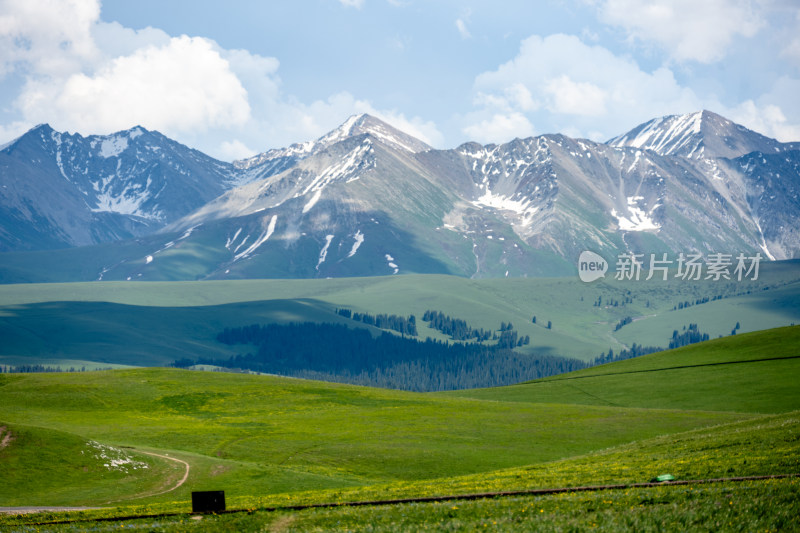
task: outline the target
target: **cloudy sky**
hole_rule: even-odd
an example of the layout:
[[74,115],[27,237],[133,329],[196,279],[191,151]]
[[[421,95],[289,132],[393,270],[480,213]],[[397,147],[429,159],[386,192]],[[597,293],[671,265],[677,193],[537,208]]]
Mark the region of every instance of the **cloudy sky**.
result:
[[102,135],[141,124],[226,161],[318,137],[356,113],[369,112],[441,149],[472,140],[486,143],[555,132],[604,141],[654,117],[710,109],[762,133],[786,141],[800,141],[800,0],[313,0],[0,0],[0,145],[43,121],[62,131]]

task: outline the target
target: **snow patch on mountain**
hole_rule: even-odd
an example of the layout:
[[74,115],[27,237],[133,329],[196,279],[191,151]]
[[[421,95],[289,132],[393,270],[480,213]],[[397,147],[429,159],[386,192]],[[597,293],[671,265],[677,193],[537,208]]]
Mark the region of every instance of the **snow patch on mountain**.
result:
[[413,153],[418,153],[431,149],[425,143],[392,127],[378,119],[366,114],[351,116],[337,128],[314,141],[293,144],[288,147],[270,150],[250,158],[233,162],[233,166],[242,171],[240,184],[254,180],[255,176],[264,177],[276,174],[284,170],[290,166],[337,143],[358,135],[367,134],[386,145]]
[[320,174],[315,177],[312,181],[298,196],[304,196],[313,191],[314,193],[304,206],[302,212],[305,214],[315,205],[320,198],[323,190],[330,184],[343,179],[352,178],[357,172],[373,168],[375,164],[374,160],[365,160],[365,157],[373,151],[372,143],[369,139],[365,139],[363,143],[349,152],[342,160],[326,169]]
[[639,196],[632,196],[627,198],[627,207],[628,217],[617,213],[616,209],[611,210],[612,217],[616,218],[619,229],[625,231],[648,231],[659,230],[660,226],[650,217],[659,205],[657,204],[647,212],[637,204],[645,198]]
[[244,246],[247,242],[250,236],[249,234],[245,236],[241,243],[239,243],[233,251],[234,254],[236,254],[242,246]]
[[[531,202],[530,198],[524,198],[519,200],[515,200],[511,197],[492,193],[487,187],[484,194],[473,202],[476,205],[489,207],[514,212],[520,215],[524,216],[528,213]],[[536,208],[532,210],[535,212]]]
[[697,112],[690,114],[657,118],[644,125],[639,131],[634,131],[614,139],[609,142],[612,146],[630,146],[636,148],[652,150],[662,155],[680,153],[684,148],[689,149],[689,158],[701,148],[701,131],[703,120],[703,112]]
[[352,135],[353,128],[356,124],[364,115],[352,115],[345,120],[340,126],[317,140],[317,144],[326,145],[334,144],[343,140]]
[[369,134],[374,136],[386,144],[412,153],[420,151],[414,146],[395,135],[387,129],[381,126],[375,126],[368,129]]
[[349,258],[355,255],[361,245],[364,241],[365,238],[363,233],[359,229],[354,236],[354,242],[350,251],[347,256]]
[[389,254],[385,254],[385,258],[387,262],[387,264],[392,270],[393,268],[393,274],[398,274],[399,270],[399,269],[398,265],[394,262],[396,260]]
[[307,213],[317,202],[321,196],[322,188],[318,188],[315,192],[311,198],[304,206],[302,210],[303,214]]
[[254,243],[241,253],[235,255],[234,260],[235,261],[248,257],[254,252],[270,238],[274,232],[278,216],[277,215],[273,215],[266,229],[258,239]]
[[141,207],[150,197],[150,191],[145,187],[143,191],[141,186],[137,184],[130,184],[119,193],[115,193],[108,188],[100,193],[96,196],[96,207],[91,209],[94,212],[110,212],[128,215],[134,215],[149,219],[159,220],[158,213],[149,213],[142,210]]
[[766,255],[769,259],[774,261],[775,257],[770,253],[760,224],[760,220],[755,217],[753,219],[758,230],[760,238],[760,248]]
[[101,143],[99,155],[104,158],[108,158],[117,156],[127,149],[128,145],[128,136],[117,135],[104,139]]
[[326,260],[328,249],[334,237],[335,236],[330,234],[325,237],[326,242],[320,252],[317,265],[316,266],[316,270],[319,271],[320,265]]
[[230,250],[231,245],[236,241],[242,230],[240,226],[236,231],[232,238],[230,237],[226,239],[226,241],[225,248],[229,250]]

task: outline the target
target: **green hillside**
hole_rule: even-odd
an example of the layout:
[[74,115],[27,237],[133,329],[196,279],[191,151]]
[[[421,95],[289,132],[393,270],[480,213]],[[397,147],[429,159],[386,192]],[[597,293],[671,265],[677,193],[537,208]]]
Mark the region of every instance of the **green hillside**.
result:
[[45,499],[49,505],[107,505],[120,495],[131,497],[144,497],[163,491],[165,480],[178,479],[184,474],[181,466],[161,458],[124,448],[106,445],[68,432],[39,427],[0,422],[0,464],[3,482],[0,486],[0,505],[27,505]]
[[[348,323],[334,313],[337,307],[346,307],[359,312],[422,316],[428,308],[465,321],[472,327],[497,331],[502,323],[512,323],[519,335],[530,337],[530,344],[516,349],[522,353],[567,356],[589,361],[612,348],[616,354],[634,344],[667,347],[673,332],[693,323],[713,338],[728,335],[739,322],[739,333],[800,323],[800,270],[796,261],[766,264],[758,282],[734,283],[663,281],[581,283],[577,278],[471,280],[451,276],[419,275],[321,280],[259,280],[183,282],[119,282],[0,285],[0,365],[18,364],[20,358],[59,360],[75,367],[74,361],[93,361],[106,364],[163,365],[181,357],[230,356],[237,352],[216,342],[216,334],[226,327],[239,327],[257,323],[317,322]],[[418,321],[419,337],[448,340],[446,336]],[[718,299],[695,305],[702,297]],[[616,328],[626,318],[631,323]],[[692,305],[677,310],[687,301]]]
[[[0,477],[16,480],[13,488],[0,493],[0,505],[114,505],[83,515],[107,517],[186,510],[191,490],[225,490],[229,507],[252,509],[278,505],[378,499],[645,481],[664,472],[685,479],[800,473],[800,395],[788,385],[796,383],[797,367],[758,366],[745,381],[731,369],[752,365],[789,364],[800,327],[736,336],[514,387],[444,394],[420,394],[275,377],[159,369],[140,369],[58,374],[0,374],[3,433],[12,436],[0,452]],[[489,519],[502,530],[586,527],[585,517],[625,529],[652,529],[658,521],[681,515],[688,524],[710,524],[721,497],[732,502],[725,516],[752,529],[777,528],[797,509],[798,479],[742,484],[717,484],[692,494],[689,488],[640,489],[583,495],[523,496],[507,500],[418,504],[375,511],[370,508],[246,514],[204,519],[199,530],[262,529],[290,519],[297,529],[361,529],[370,523],[379,531],[447,526],[471,530]],[[123,475],[84,459],[88,440],[110,447],[153,466]],[[173,491],[176,464],[145,455],[146,451],[183,460],[191,466],[187,482]],[[180,529],[183,516],[128,523],[134,527]],[[0,526],[21,526],[43,520],[35,516],[0,518]],[[680,365],[684,387],[694,391],[679,396],[680,383],[662,378]],[[584,398],[610,388],[615,378],[613,402],[601,397],[593,405]],[[539,522],[520,514],[520,508],[537,509]],[[83,526],[66,524],[54,530],[72,531]],[[576,382],[584,394],[567,394]],[[735,387],[710,386],[738,379]],[[167,493],[153,494],[154,487],[163,487]],[[702,374],[706,369],[717,369],[714,376]]]
[[524,384],[488,389],[457,391],[442,394],[488,400],[557,404],[609,405],[613,406],[682,409],[699,409],[767,413],[787,412],[800,409],[800,388],[796,385],[800,372],[800,325],[733,336],[608,364]]
[[258,478],[249,489],[263,494],[286,489],[285,482],[297,471],[313,476],[320,488],[440,477],[554,460],[647,437],[745,418],[741,413],[695,412],[658,410],[649,417],[637,417],[638,410],[564,405],[524,405],[432,396],[273,377],[158,369],[139,369],[88,373],[7,375],[0,377],[0,401],[5,421],[56,429],[115,445],[155,448],[243,462],[249,468],[268,465],[278,473]]

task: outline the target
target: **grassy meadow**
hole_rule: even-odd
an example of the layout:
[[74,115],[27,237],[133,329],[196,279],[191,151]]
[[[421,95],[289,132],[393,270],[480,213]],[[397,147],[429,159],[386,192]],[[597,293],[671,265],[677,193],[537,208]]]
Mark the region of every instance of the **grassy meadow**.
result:
[[[88,361],[108,365],[149,366],[168,364],[176,359],[205,357],[226,358],[238,353],[236,348],[218,343],[215,337],[222,329],[260,323],[321,322],[345,323],[353,327],[369,327],[336,315],[335,310],[340,307],[373,314],[416,315],[420,339],[449,339],[419,320],[428,308],[465,320],[471,327],[497,331],[502,323],[512,323],[521,336],[530,336],[530,344],[516,349],[522,353],[565,356],[589,361],[612,348],[616,354],[634,344],[667,347],[673,332],[694,323],[712,338],[729,335],[738,322],[740,333],[800,323],[800,271],[797,260],[764,265],[758,281],[726,282],[645,281],[620,283],[612,278],[587,285],[576,278],[474,280],[442,275],[418,275],[320,280],[255,280],[184,282],[112,282],[0,285],[0,365],[18,365],[20,360],[63,360],[65,367]],[[720,299],[680,309],[674,308],[707,296]],[[631,323],[615,329],[624,318],[631,318]]]
[[[454,530],[661,530],[665,529],[770,530],[794,528],[800,505],[798,478],[622,489],[598,492],[527,495],[479,500],[416,503],[393,506],[270,511],[265,508],[302,504],[449,495],[590,485],[642,483],[667,472],[679,480],[800,473],[800,395],[795,364],[800,326],[739,335],[515,386],[483,390],[420,394],[274,377],[150,368],[64,374],[0,374],[0,428],[12,437],[0,451],[0,478],[14,480],[0,489],[0,506],[53,505],[103,507],[90,512],[0,516],[0,527],[12,530],[102,531],[128,527],[174,531]],[[225,490],[228,507],[249,512],[191,519],[189,500],[191,490]],[[98,444],[125,464],[148,465],[124,473],[93,451]],[[187,483],[166,493],[181,473],[178,464],[145,452],[181,459],[191,466]],[[115,522],[113,517],[174,513],[174,515]],[[105,517],[113,521],[42,524],[49,521],[86,519]]]

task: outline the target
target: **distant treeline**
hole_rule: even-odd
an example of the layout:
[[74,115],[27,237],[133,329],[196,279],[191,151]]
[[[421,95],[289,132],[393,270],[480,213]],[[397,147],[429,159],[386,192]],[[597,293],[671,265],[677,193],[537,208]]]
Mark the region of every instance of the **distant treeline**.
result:
[[399,333],[412,336],[417,336],[416,319],[414,315],[409,315],[409,317],[404,317],[392,314],[385,314],[371,315],[367,313],[354,312],[350,309],[344,308],[337,308],[336,313],[343,317],[352,319],[382,329],[387,329],[399,332]]
[[513,328],[513,323],[501,322],[499,335],[494,331],[481,328],[472,328],[465,320],[451,317],[440,311],[428,310],[423,315],[423,321],[428,322],[430,327],[439,331],[448,336],[453,340],[462,341],[474,340],[480,343],[490,339],[497,341],[496,347],[502,349],[511,349],[525,345],[530,344],[530,336],[520,336]]
[[448,343],[428,339],[424,341],[387,333],[374,337],[367,330],[336,324],[303,323],[283,325],[274,324],[227,328],[218,335],[218,341],[230,345],[253,345],[256,351],[223,359],[200,358],[195,360],[185,359],[174,361],[173,366],[186,368],[193,365],[202,364],[289,376],[417,391],[433,391],[505,385],[585,368],[586,364],[578,360],[548,355],[517,354],[513,350],[473,343]]
[[605,364],[610,362],[624,360],[661,351],[665,348],[654,346],[641,346],[633,343],[630,349],[625,349],[615,354],[613,349],[609,349],[607,353],[603,353],[593,361],[593,365]]
[[691,323],[688,327],[684,327],[684,332],[679,334],[678,330],[674,330],[672,337],[669,343],[669,348],[671,349],[695,343],[709,340],[709,334],[700,332],[697,324]]
[[626,325],[632,323],[633,319],[629,315],[621,320],[616,325],[614,329],[614,331],[618,331],[619,330]]
[[677,310],[684,309],[690,307],[694,305],[702,305],[702,304],[723,299],[726,296],[720,295],[715,295],[711,297],[706,296],[706,297],[696,299],[693,301],[688,300],[681,302],[674,306],[673,305],[673,310]]
[[[479,342],[491,339],[494,333],[491,330],[487,331],[482,328],[476,329],[469,326],[466,321],[457,318],[453,318],[440,311],[426,310],[422,319],[424,322],[428,322],[430,327],[439,331],[455,340],[461,341],[466,340],[475,340]],[[505,323],[501,329],[505,330]]]
[[[46,366],[39,364],[26,364],[24,365],[18,365],[14,366],[6,365],[0,365],[0,373],[44,373],[67,372],[87,372],[85,365],[79,368],[71,367],[65,369],[60,366]],[[110,366],[109,368],[102,370],[110,370]]]
[[[609,298],[607,297],[604,303],[602,296],[598,296],[598,298],[593,304],[593,306],[598,307],[617,307],[624,306],[629,303],[633,303],[633,299],[629,296],[623,297],[622,301],[615,299]],[[626,292],[630,295],[630,290]],[[649,300],[647,305],[649,308]]]
[[[641,346],[634,343],[630,349],[626,349],[615,354],[612,348],[594,359],[592,365],[597,365],[636,357],[665,350],[665,348],[656,346]],[[700,332],[697,324],[691,323],[683,328],[683,333],[680,333],[675,329],[669,342],[668,349],[676,348],[687,345],[709,340],[709,334]],[[618,325],[615,331],[619,329],[630,322],[629,317],[625,317]],[[738,321],[731,334],[733,335],[740,327]]]

